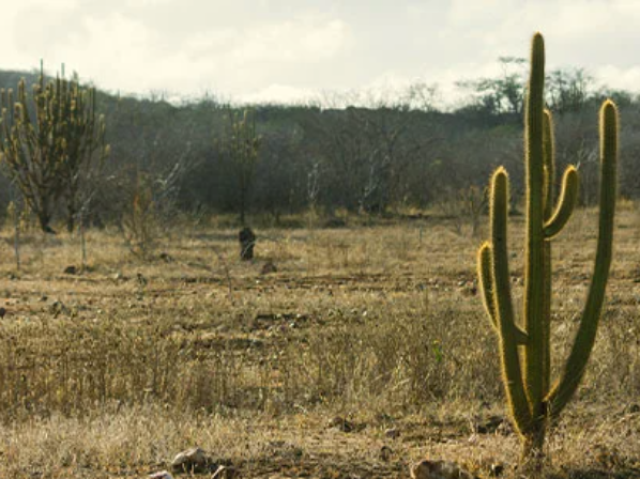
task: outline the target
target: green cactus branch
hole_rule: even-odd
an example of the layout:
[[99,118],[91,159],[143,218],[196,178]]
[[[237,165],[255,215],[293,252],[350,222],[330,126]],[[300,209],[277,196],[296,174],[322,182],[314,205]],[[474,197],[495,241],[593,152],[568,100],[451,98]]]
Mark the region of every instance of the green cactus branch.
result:
[[527,215],[526,219],[524,304],[521,328],[515,318],[512,301],[507,248],[507,215],[509,182],[506,170],[500,166],[493,174],[490,187],[490,241],[483,244],[478,253],[478,276],[485,309],[498,335],[504,385],[512,417],[523,443],[524,457],[540,457],[549,420],[557,416],[575,393],[583,375],[593,346],[602,309],[612,254],[613,226],[616,192],[616,165],[618,150],[618,119],[616,107],[610,100],[604,103],[600,115],[601,168],[600,204],[598,243],[593,276],[578,332],[560,379],[550,388],[551,356],[551,295],[552,291],[551,258],[552,239],[563,230],[575,209],[579,185],[578,169],[570,165],[564,173],[559,197],[555,203],[555,162],[553,120],[550,112],[544,109],[544,40],[538,32],[533,38],[531,54],[531,70],[525,112],[525,146]]
[[617,190],[617,168],[619,123],[617,108],[612,101],[607,100],[600,109],[600,162],[601,168],[598,241],[593,275],[576,337],[561,378],[549,396],[550,414],[555,417],[561,412],[577,389],[584,373],[594,342],[603,305],[612,256],[614,216]]
[[[478,269],[480,273],[479,285],[482,295],[485,308],[488,315],[494,328],[499,332],[499,326],[496,317],[492,274],[491,267],[492,261],[491,244],[486,241],[480,248],[478,256]],[[527,340],[527,335],[522,329],[513,323],[513,334],[519,344],[525,344]]]
[[491,273],[491,265],[492,261],[491,246],[489,242],[485,242],[481,247],[478,252],[479,288],[481,292],[484,306],[488,316],[494,328],[498,331],[493,295],[494,297],[493,284]]
[[494,287],[494,306],[501,342],[501,357],[508,401],[511,407],[517,428],[521,431],[526,431],[530,426],[532,420],[530,408],[523,384],[518,348],[519,344],[515,332],[516,328],[511,297],[507,242],[508,192],[509,187],[508,176],[504,168],[499,168],[492,177],[490,207],[491,238],[492,272],[492,280]]
[[555,210],[551,217],[546,223],[544,227],[544,232],[545,238],[550,239],[560,233],[569,220],[574,210],[577,203],[579,186],[579,177],[577,169],[573,166],[569,166],[563,176],[561,193]]
[[554,195],[555,191],[554,187],[555,171],[555,146],[553,130],[553,119],[550,111],[545,108],[543,122],[543,142],[544,172],[544,216],[547,221],[552,215]]

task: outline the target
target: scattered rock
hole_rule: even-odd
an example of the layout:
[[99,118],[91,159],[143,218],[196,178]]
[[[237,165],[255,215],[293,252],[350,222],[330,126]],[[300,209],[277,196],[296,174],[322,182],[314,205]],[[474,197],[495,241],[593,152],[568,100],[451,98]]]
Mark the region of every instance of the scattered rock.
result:
[[509,435],[512,431],[511,426],[507,420],[502,416],[495,415],[489,417],[483,421],[475,421],[472,427],[473,432],[479,434],[488,434],[499,433],[505,435]]
[[400,431],[396,428],[390,428],[392,429],[387,429],[384,434],[387,438],[395,439],[399,437],[400,435]]
[[4,307],[0,307],[0,319],[4,318],[5,314],[6,316],[7,311]]
[[208,460],[205,451],[198,447],[194,448],[191,448],[176,455],[171,464],[172,470],[178,472],[202,472],[207,468]]
[[159,254],[159,259],[167,263],[170,263],[174,261],[173,257],[169,254],[165,252],[163,252]]
[[335,428],[342,432],[346,433],[350,433],[356,430],[356,424],[340,416],[335,416],[329,423],[329,428]]
[[220,465],[211,477],[211,479],[234,479],[237,477],[237,473],[236,469],[231,466]]
[[635,403],[631,403],[633,404],[629,404],[625,409],[625,412],[628,414],[636,414],[640,413],[640,404]]
[[250,325],[250,331],[263,330],[274,331],[281,330],[282,332],[286,332],[287,328],[294,329],[302,327],[310,318],[305,314],[299,313],[271,313],[257,312]]
[[136,275],[138,284],[142,287],[145,287],[148,283],[148,281],[146,277],[140,273],[137,273]]
[[380,412],[375,415],[377,422],[391,422],[395,420],[394,417],[385,412]]
[[478,478],[468,471],[462,468],[456,463],[444,461],[434,461],[424,460],[412,465],[410,468],[410,475],[412,479],[476,479]]
[[70,314],[71,310],[59,300],[57,300],[53,302],[49,308],[49,312],[55,316],[56,318],[61,314],[66,314],[64,315]]
[[503,464],[501,463],[496,463],[491,465],[490,470],[490,475],[493,477],[498,477],[503,475],[505,469]]
[[275,273],[277,272],[277,268],[275,264],[271,261],[267,261],[263,266],[260,273],[262,275],[266,275],[270,274]]
[[64,268],[64,274],[73,275],[77,274],[77,270],[76,266],[72,265],[70,265]]
[[625,461],[619,450],[615,447],[612,448],[605,444],[596,444],[590,452],[592,453],[595,460],[598,464],[610,470],[614,468],[622,465]]
[[281,440],[274,441],[270,441],[264,445],[264,452],[270,456],[280,459],[284,459],[290,461],[299,461],[304,455],[304,450],[294,444]]
[[383,445],[380,451],[380,459],[384,462],[388,462],[390,461],[393,454],[393,450],[389,447],[385,445],[384,447]]
[[161,471],[149,475],[148,478],[151,479],[174,479],[172,475],[167,471]]
[[461,294],[467,296],[475,296],[477,293],[477,285],[475,280],[471,281],[463,281],[458,281],[458,287]]

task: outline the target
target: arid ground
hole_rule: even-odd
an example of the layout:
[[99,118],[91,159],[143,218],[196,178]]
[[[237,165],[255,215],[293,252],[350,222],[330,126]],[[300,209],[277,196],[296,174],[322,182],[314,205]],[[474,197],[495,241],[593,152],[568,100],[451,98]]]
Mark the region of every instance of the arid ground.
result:
[[[20,271],[16,270],[11,229],[3,230],[0,251],[0,304],[6,311],[0,323],[0,477],[21,479],[70,478],[137,478],[169,467],[173,456],[185,449],[199,445],[214,458],[233,465],[241,477],[408,478],[408,464],[424,457],[457,461],[480,476],[517,477],[518,440],[505,417],[496,342],[475,287],[476,250],[486,232],[475,238],[455,232],[448,220],[425,216],[412,219],[374,220],[347,218],[343,228],[257,228],[256,260],[242,263],[238,258],[237,230],[216,224],[178,226],[164,233],[143,260],[131,253],[116,230],[87,232],[87,262],[83,268],[79,236],[22,234]],[[623,203],[617,219],[615,255],[605,314],[583,387],[550,434],[547,471],[551,477],[640,477],[640,212],[634,204]],[[581,210],[554,244],[553,367],[560,368],[573,337],[593,266],[596,210]],[[512,218],[512,281],[518,303],[522,288],[522,217]],[[278,271],[262,273],[265,263],[272,262]]]

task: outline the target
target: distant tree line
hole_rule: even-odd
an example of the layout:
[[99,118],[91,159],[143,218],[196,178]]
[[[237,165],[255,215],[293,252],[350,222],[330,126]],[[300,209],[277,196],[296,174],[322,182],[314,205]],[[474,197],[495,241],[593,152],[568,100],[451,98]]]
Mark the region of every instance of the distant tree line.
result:
[[[517,203],[522,181],[522,106],[524,94],[521,60],[505,58],[502,76],[463,82],[458,87],[469,95],[457,108],[439,109],[434,101],[436,88],[417,83],[391,100],[372,99],[366,106],[329,107],[325,104],[298,106],[274,105],[236,106],[209,96],[176,105],[157,95],[144,98],[122,97],[98,91],[94,102],[106,126],[104,142],[111,150],[98,175],[88,175],[77,188],[91,192],[77,194],[89,202],[87,220],[96,225],[111,223],[120,224],[134,202],[146,198],[157,217],[168,221],[178,213],[204,216],[215,213],[268,214],[276,221],[285,215],[311,210],[330,215],[339,210],[372,214],[391,214],[411,208],[427,208],[456,197],[463,190],[483,188],[496,165],[505,165],[511,173]],[[632,198],[640,196],[640,98],[627,92],[593,88],[594,81],[582,70],[558,70],[549,73],[547,102],[556,119],[556,138],[558,163],[577,163],[582,171],[581,200],[586,205],[595,201],[597,170],[597,107],[604,97],[613,97],[622,111],[620,194]],[[0,206],[2,210],[19,195],[11,175],[3,175],[0,186]],[[14,72],[0,73],[0,87],[13,89],[19,75]],[[27,85],[37,81],[37,77],[27,75]],[[64,204],[56,213],[63,219]]]

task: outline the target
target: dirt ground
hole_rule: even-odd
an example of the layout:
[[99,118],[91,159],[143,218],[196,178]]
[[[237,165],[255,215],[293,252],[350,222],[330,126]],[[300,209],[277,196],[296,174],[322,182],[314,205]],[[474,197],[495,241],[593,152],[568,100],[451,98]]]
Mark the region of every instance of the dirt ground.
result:
[[[518,440],[506,417],[494,335],[484,314],[475,281],[476,250],[483,238],[457,234],[446,220],[422,217],[413,221],[348,222],[344,228],[260,229],[253,262],[239,262],[236,230],[207,226],[175,228],[163,235],[144,259],[132,254],[116,231],[91,231],[86,235],[87,261],[83,267],[81,238],[74,236],[43,237],[36,232],[22,235],[20,271],[16,268],[11,231],[5,229],[0,250],[0,304],[3,308],[0,332],[0,478],[133,478],[168,468],[176,453],[196,445],[208,452],[213,463],[232,464],[242,478],[407,478],[410,463],[425,458],[457,461],[481,477],[518,477]],[[633,204],[624,204],[617,220],[615,253],[606,311],[584,385],[549,437],[547,473],[550,477],[621,478],[640,477],[640,247],[640,213]],[[591,274],[596,238],[596,211],[581,209],[554,245],[553,366],[559,369],[570,346]],[[517,304],[522,287],[522,217],[512,219],[512,277]],[[211,470],[195,475],[210,478]]]

